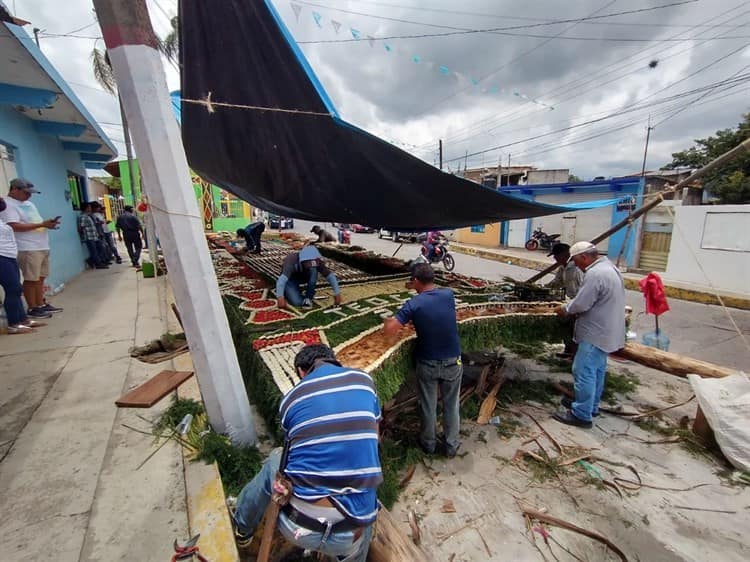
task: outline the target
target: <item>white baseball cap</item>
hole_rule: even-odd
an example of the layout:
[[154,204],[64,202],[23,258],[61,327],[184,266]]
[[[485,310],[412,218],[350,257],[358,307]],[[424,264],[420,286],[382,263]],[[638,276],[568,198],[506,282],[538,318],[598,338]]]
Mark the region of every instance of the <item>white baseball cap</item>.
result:
[[579,241],[574,244],[570,249],[570,255],[571,259],[575,256],[585,253],[592,250],[596,250],[596,246],[590,242],[586,241]]

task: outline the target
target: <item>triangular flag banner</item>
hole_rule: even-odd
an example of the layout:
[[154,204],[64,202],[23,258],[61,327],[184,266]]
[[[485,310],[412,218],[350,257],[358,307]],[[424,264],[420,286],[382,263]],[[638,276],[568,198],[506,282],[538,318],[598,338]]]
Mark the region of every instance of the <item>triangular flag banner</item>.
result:
[[295,16],[296,20],[299,21],[299,17],[302,10],[302,6],[294,3],[290,3],[292,9],[293,9]]
[[420,57],[415,55],[415,56],[412,57],[413,62],[417,64],[421,61],[421,59]]
[[370,47],[373,47],[375,40],[375,39],[373,36],[369,35],[368,34],[367,39],[369,43]]
[[449,69],[445,66],[440,66],[440,70],[441,74],[446,75],[450,74],[450,73]]
[[320,28],[322,28],[320,21],[321,21],[322,17],[322,15],[316,12],[312,12],[312,15],[315,21],[316,25]]
[[384,47],[386,51],[391,52],[392,50],[391,46],[386,43],[384,43]]
[[491,93],[496,93],[498,92],[498,88],[497,86],[493,86],[490,90]]
[[352,37],[357,40],[359,40],[361,36],[361,32],[353,28],[350,29]]
[[334,29],[336,34],[338,34],[339,31],[342,24],[339,22],[332,20],[331,19],[331,23]]
[[479,81],[476,79],[472,78],[471,81],[472,85],[476,87],[477,85],[478,87]]

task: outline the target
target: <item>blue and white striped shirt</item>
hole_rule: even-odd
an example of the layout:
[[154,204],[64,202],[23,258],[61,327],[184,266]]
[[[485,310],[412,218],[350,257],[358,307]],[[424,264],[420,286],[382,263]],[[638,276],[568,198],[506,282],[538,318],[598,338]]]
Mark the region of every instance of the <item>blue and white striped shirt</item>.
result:
[[281,424],[289,441],[289,456],[284,472],[293,484],[295,496],[307,501],[314,501],[327,497],[351,520],[363,525],[371,524],[377,517],[377,488],[383,479],[378,452],[378,423],[382,417],[372,378],[365,372],[326,363],[314,369],[283,398],[280,407]]

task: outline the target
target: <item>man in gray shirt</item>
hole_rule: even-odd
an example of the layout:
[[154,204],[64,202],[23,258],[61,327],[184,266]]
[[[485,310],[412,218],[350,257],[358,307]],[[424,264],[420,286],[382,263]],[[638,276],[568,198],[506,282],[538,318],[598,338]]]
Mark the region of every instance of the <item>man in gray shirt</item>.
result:
[[559,316],[576,315],[574,340],[579,344],[573,363],[575,402],[565,398],[562,405],[570,409],[564,413],[556,413],[553,417],[562,423],[588,428],[592,427],[592,416],[599,415],[599,404],[604,387],[608,354],[623,348],[625,341],[625,320],[624,316],[625,296],[623,279],[618,269],[605,257],[599,255],[595,246],[588,242],[578,242],[570,248],[571,260],[585,273],[583,283],[574,299],[566,305],[561,306],[556,310]]

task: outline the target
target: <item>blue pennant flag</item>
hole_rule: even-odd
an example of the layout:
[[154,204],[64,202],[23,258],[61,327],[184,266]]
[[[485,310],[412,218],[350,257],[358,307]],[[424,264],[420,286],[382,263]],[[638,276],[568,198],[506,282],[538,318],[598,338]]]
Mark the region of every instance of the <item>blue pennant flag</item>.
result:
[[449,69],[445,66],[440,66],[440,73],[444,75],[446,75],[450,74],[450,73]]
[[479,81],[476,79],[472,78],[471,81],[472,85],[476,87],[477,85],[478,87]]
[[320,28],[322,28],[321,23],[322,15],[318,13],[313,11],[312,14],[313,17],[317,26]]
[[498,91],[498,86],[494,85],[496,86],[492,86],[490,90],[491,93],[497,93]]
[[421,59],[419,56],[415,55],[412,58],[413,62],[416,64],[420,63]]
[[361,36],[361,32],[353,28],[350,29],[353,38],[357,40],[359,40]]
[[391,52],[392,50],[391,46],[386,43],[384,43],[384,47],[386,51]]

